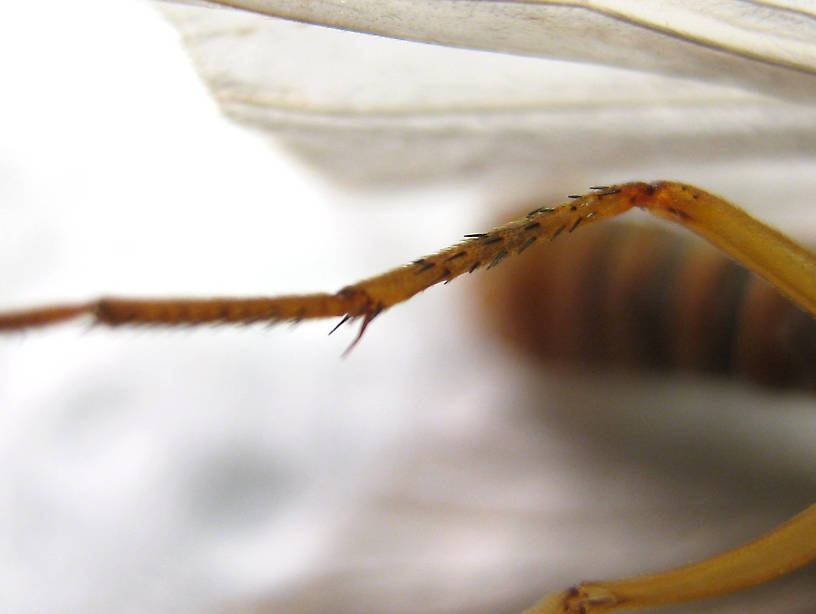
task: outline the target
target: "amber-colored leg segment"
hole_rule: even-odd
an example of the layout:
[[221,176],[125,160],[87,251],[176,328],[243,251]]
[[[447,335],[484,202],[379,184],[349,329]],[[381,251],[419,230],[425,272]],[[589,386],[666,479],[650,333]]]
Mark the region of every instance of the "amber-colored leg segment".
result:
[[746,266],[771,281],[808,311],[816,315],[816,257],[782,235],[723,200],[692,186],[670,182],[636,183],[597,187],[583,196],[571,196],[571,201],[558,206],[537,208],[523,218],[483,233],[468,234],[465,240],[435,254],[420,258],[410,264],[346,287],[334,294],[321,293],[263,298],[152,299],[104,298],[82,304],[29,309],[0,314],[0,332],[44,326],[83,316],[106,325],[179,325],[268,323],[340,316],[345,321],[362,318],[363,328],[385,310],[440,282],[447,282],[464,273],[471,273],[480,268],[493,268],[506,258],[523,252],[538,242],[553,240],[588,224],[620,214],[635,206],[684,225],[721,247]]
[[321,293],[264,298],[138,299],[110,297],[60,308],[41,308],[0,313],[0,332],[55,324],[80,316],[90,317],[94,322],[112,326],[127,325],[179,325],[268,323],[340,316],[345,321],[362,318],[363,328],[381,312],[440,282],[447,282],[464,273],[496,266],[505,258],[523,252],[540,240],[551,240],[574,231],[580,226],[616,215],[632,206],[622,196],[622,190],[599,186],[590,193],[555,208],[543,207],[532,211],[525,217],[487,232],[467,235],[465,240],[435,254],[416,260],[412,263],[346,287],[334,294]]
[[92,306],[91,302],[78,304],[65,304],[0,313],[0,332],[18,330],[53,325],[87,315]]
[[522,614],[591,614],[615,610],[678,603],[726,594],[759,584],[789,572],[816,559],[816,505],[808,508],[772,532],[744,546],[697,563],[662,573],[615,581],[583,583],[561,592],[549,595]]
[[672,182],[637,183],[610,186],[596,186],[591,192],[556,207],[540,207],[521,219],[483,233],[466,235],[467,240],[407,265],[346,287],[334,294],[323,293],[263,298],[151,299],[104,298],[83,304],[30,309],[0,314],[0,331],[17,330],[57,323],[80,316],[90,316],[97,322],[113,326],[125,324],[194,325],[213,323],[242,324],[258,322],[298,321],[305,319],[343,316],[344,320],[362,318],[364,327],[379,313],[440,282],[447,282],[464,273],[495,266],[507,257],[521,253],[540,241],[552,240],[587,224],[614,216],[636,206],[686,226],[721,247],[746,266],[771,281],[805,309],[816,315],[816,257],[782,235],[725,201],[694,187]]
[[670,182],[657,182],[651,185],[654,190],[653,194],[637,198],[637,205],[662,218],[680,223],[724,250],[746,267],[768,280],[808,312],[816,316],[816,259],[812,253],[797,244],[781,233],[763,224],[724,200],[692,186]]

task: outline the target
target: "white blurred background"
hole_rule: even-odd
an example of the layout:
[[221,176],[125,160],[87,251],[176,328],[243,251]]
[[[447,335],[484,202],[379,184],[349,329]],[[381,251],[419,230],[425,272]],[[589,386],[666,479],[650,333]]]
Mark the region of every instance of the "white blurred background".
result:
[[[349,327],[327,338],[332,322],[197,331],[109,330],[77,324],[0,338],[0,611],[17,613],[126,612],[515,612],[544,592],[581,579],[650,571],[708,555],[765,531],[814,500],[813,400],[796,392],[781,396],[735,384],[692,380],[619,379],[544,372],[497,345],[476,321],[472,283],[458,279],[380,317],[348,359],[339,358],[354,333]],[[178,34],[148,2],[56,1],[6,4],[0,18],[0,280],[0,306],[7,308],[108,294],[145,295],[271,294],[330,290],[418,257],[496,221],[474,189],[458,183],[391,193],[340,192],[255,133],[223,120],[180,45]],[[600,183],[665,176],[700,184],[757,210],[792,230],[800,226],[816,185],[812,158],[787,156],[713,165],[667,159],[629,169],[578,168],[546,197]],[[769,589],[684,611],[810,611],[813,573]]]

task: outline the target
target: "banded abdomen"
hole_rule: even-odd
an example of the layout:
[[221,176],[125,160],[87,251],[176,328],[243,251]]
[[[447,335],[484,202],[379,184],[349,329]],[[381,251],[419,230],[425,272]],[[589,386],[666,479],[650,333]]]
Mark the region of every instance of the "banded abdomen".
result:
[[742,268],[715,248],[692,236],[674,233],[659,226],[612,224],[593,226],[569,237],[532,250],[530,256],[512,261],[485,279],[488,317],[495,318],[501,335],[526,351],[545,360],[585,365],[661,370],[673,369],[721,374],[738,374],[763,385],[816,388],[816,321],[781,295],[773,286]]

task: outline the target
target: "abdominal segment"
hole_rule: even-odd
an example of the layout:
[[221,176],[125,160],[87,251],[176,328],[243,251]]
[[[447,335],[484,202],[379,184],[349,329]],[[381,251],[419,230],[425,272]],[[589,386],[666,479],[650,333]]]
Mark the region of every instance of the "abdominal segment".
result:
[[501,337],[523,351],[551,363],[614,369],[677,370],[740,376],[766,386],[816,389],[816,320],[789,301],[767,282],[747,271],[717,249],[694,236],[677,234],[659,226],[610,223],[589,228],[562,243],[554,242],[532,251],[530,256],[507,263],[500,275],[483,277],[487,317],[494,321]]

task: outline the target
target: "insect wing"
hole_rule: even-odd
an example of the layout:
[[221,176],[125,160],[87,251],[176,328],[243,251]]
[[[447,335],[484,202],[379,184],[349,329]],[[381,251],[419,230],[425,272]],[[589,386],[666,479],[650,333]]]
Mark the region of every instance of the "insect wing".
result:
[[[810,2],[746,2],[731,0],[716,3],[664,1],[638,3],[616,0],[601,2],[552,2],[533,0],[510,2],[499,0],[444,1],[368,0],[297,2],[282,0],[218,0],[207,4],[237,7],[261,14],[352,31],[452,46],[604,64],[736,84],[745,87],[812,99],[816,48],[816,12]],[[799,79],[778,77],[785,69],[800,73]]]
[[[691,159],[702,165],[731,163],[735,158],[811,155],[816,128],[813,18],[802,12],[772,7],[748,10],[747,3],[721,3],[715,15],[668,2],[651,20],[700,28],[693,35],[642,25],[647,16],[543,3],[468,2],[344,3],[341,15],[328,3],[253,3],[254,9],[298,19],[436,42],[435,31],[452,33],[442,42],[501,51],[512,41],[531,46],[509,50],[558,59],[546,59],[422,44],[272,19],[257,13],[162,5],[181,30],[199,69],[227,115],[268,132],[337,182],[358,186],[444,180],[460,176],[492,190],[538,193],[543,185],[580,179],[576,169],[618,167],[613,182],[651,164],[670,168]],[[781,19],[788,27],[771,29]],[[310,9],[311,13],[285,12]]]

